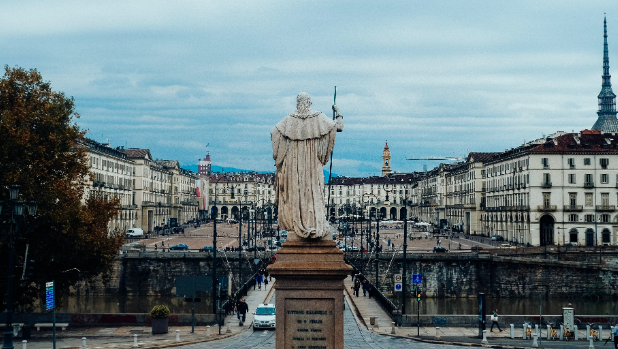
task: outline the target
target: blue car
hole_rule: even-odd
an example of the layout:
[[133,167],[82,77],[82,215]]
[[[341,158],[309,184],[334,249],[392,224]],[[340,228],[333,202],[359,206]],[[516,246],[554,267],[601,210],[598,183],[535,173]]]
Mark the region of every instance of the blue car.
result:
[[178,244],[173,246],[172,246],[168,249],[171,250],[188,250],[188,246],[185,244]]

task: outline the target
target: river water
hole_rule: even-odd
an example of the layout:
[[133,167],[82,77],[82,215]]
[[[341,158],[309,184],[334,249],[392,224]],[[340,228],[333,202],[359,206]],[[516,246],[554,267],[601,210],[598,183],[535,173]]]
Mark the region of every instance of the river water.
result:
[[[185,302],[184,298],[146,296],[140,297],[101,296],[79,297],[67,297],[57,309],[58,313],[147,313],[156,305],[163,304],[168,306],[171,312],[178,314],[191,314],[191,302]],[[618,315],[618,300],[599,301],[595,300],[553,299],[542,299],[542,313],[549,315],[560,315],[563,307],[572,302],[576,315]],[[420,304],[422,314],[448,315],[453,314],[478,314],[478,304],[476,298],[423,298]],[[529,299],[487,298],[487,313],[498,307],[499,314],[520,315],[534,315],[539,314],[539,298]],[[195,303],[196,313],[203,314],[213,313],[209,298],[202,298],[202,302]],[[407,300],[406,314],[417,314],[418,301],[414,298]],[[43,312],[45,305],[43,302],[39,307],[39,312]]]

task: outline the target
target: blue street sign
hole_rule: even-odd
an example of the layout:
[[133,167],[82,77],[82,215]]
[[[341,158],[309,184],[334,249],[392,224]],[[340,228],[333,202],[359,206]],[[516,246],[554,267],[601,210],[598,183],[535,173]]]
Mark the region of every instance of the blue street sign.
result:
[[413,274],[413,284],[421,284],[422,282],[422,275],[420,274]]
[[402,287],[402,285],[398,283],[395,285],[395,289],[398,291],[401,291]]
[[46,309],[49,310],[54,308],[54,282],[47,282],[46,285]]

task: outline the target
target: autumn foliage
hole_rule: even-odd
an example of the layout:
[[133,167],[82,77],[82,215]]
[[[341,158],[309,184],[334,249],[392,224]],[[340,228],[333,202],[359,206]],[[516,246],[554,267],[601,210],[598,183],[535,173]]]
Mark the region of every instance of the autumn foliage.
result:
[[[83,139],[85,132],[80,130],[73,120],[80,117],[74,111],[74,100],[52,90],[49,82],[45,82],[37,71],[5,67],[5,74],[0,82],[0,202],[3,206],[0,229],[0,294],[6,294],[7,283],[9,222],[10,218],[8,185],[21,184],[20,199],[38,201],[38,216],[18,218],[15,235],[15,303],[26,306],[40,295],[46,281],[56,280],[57,293],[61,294],[78,281],[101,275],[107,277],[111,271],[114,259],[123,242],[123,237],[108,234],[107,223],[118,211],[118,201],[99,198],[83,199],[89,173],[85,149],[78,146],[78,141]],[[21,280],[21,268],[27,244],[29,245],[28,258],[35,260],[34,275],[26,280]],[[63,272],[75,268],[80,271]],[[0,310],[6,305],[1,303]]]

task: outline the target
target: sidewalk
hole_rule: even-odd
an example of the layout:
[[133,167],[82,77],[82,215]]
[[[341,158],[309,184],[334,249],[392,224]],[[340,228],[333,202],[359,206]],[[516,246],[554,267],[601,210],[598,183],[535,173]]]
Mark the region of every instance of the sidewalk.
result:
[[[374,299],[361,296],[357,297],[353,295],[352,284],[352,277],[344,279],[345,289],[345,296],[358,323],[374,333],[382,335],[412,339],[427,343],[500,348],[532,348],[532,339],[523,339],[523,327],[519,326],[514,326],[514,339],[511,339],[509,324],[501,324],[503,332],[498,331],[496,327],[492,333],[489,329],[491,324],[487,327],[488,344],[483,344],[478,336],[478,328],[468,327],[396,327],[393,335],[391,326],[392,320]],[[585,340],[586,336],[586,329],[578,330],[579,341],[561,341],[547,340],[547,329],[543,327],[540,347],[547,348],[562,348],[566,349],[589,348],[589,341]],[[594,343],[595,347],[602,346],[609,335],[609,328],[605,328],[603,332],[603,340]],[[378,326],[371,326],[369,320],[371,316],[376,316]],[[531,333],[535,333],[534,325]]]
[[[219,336],[219,329],[217,325],[211,327],[203,326],[195,326],[195,332],[191,334],[191,326],[169,326],[168,334],[152,335],[150,326],[100,327],[74,328],[69,327],[64,331],[56,329],[56,343],[57,349],[78,349],[82,347],[82,337],[86,338],[87,348],[95,349],[110,348],[133,348],[134,334],[137,334],[138,346],[142,348],[161,348],[205,342],[227,338],[252,329],[253,313],[260,303],[268,302],[273,294],[272,286],[275,281],[274,277],[266,288],[264,284],[261,289],[250,290],[245,298],[249,308],[244,326],[240,326],[235,314],[227,316],[224,320],[224,325]],[[27,340],[27,349],[48,349],[52,347],[52,331],[48,329],[39,331],[32,331],[32,338]],[[15,337],[13,341],[15,349],[22,349],[22,339]],[[179,332],[180,342],[175,341],[177,329]],[[227,333],[228,327],[231,332]]]

